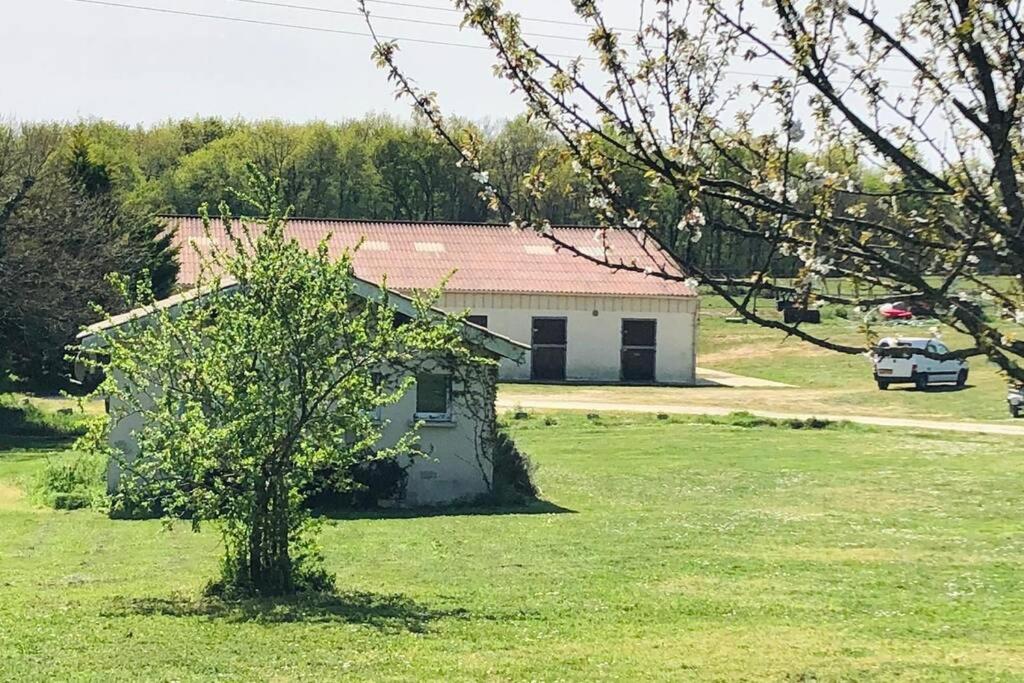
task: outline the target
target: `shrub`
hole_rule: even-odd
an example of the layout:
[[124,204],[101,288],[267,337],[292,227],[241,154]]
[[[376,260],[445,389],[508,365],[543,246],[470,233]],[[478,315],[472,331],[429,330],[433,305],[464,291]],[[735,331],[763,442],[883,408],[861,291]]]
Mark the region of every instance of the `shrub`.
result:
[[320,472],[316,479],[315,485],[306,491],[306,505],[311,508],[344,509],[356,509],[363,510],[377,508],[382,502],[398,500],[404,497],[408,478],[408,464],[403,465],[398,458],[385,458],[356,463],[343,472],[326,469]]
[[399,500],[404,497],[408,478],[408,465],[402,465],[396,457],[354,464],[349,470],[348,475],[351,485],[347,492],[350,499],[349,506],[359,509],[370,509],[376,507],[383,501]]
[[48,461],[37,479],[35,488],[38,500],[53,508],[69,510],[100,506],[105,499],[104,463],[98,457],[74,454],[68,457]]
[[539,494],[539,490],[534,481],[537,466],[526,454],[519,450],[512,438],[504,431],[498,431],[493,456],[493,488],[495,497],[502,502],[521,502],[536,499]]
[[722,418],[704,418],[713,423],[722,423],[738,427],[747,428],[770,427],[787,427],[793,429],[828,429],[849,423],[839,423],[818,418],[796,419],[781,419],[759,416],[743,411],[732,413]]

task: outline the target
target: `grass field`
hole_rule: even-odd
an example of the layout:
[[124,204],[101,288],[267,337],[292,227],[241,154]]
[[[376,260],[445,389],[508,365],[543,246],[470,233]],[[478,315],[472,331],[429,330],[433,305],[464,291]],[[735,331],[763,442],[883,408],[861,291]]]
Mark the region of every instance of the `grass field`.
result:
[[[790,401],[797,410],[821,403],[821,412],[879,414],[895,416],[974,420],[1002,420],[1008,417],[1005,401],[1006,383],[993,366],[981,358],[971,359],[969,387],[961,391],[942,389],[919,393],[909,386],[896,385],[886,392],[879,391],[873,381],[870,363],[865,357],[834,353],[785,336],[779,332],[753,325],[727,322],[730,311],[715,297],[703,297],[698,365],[795,385],[797,390],[777,390],[768,398],[780,411]],[[864,345],[865,338],[858,321],[832,317],[812,329],[833,341],[852,345]],[[881,335],[930,336],[932,324],[917,325],[893,324],[874,327]],[[966,339],[946,328],[942,338],[953,348],[966,343]]]
[[827,680],[1023,680],[1024,671],[1024,593],[1019,589],[1024,542],[1019,521],[1024,497],[1024,444],[991,437],[887,431],[845,427],[816,430],[739,426],[740,421],[675,420],[607,415],[596,421],[563,413],[545,422],[540,415],[511,423],[518,442],[540,463],[539,478],[547,504],[516,513],[466,510],[464,514],[327,520],[323,539],[326,558],[342,592],[335,597],[293,602],[226,604],[199,599],[203,583],[217,572],[217,535],[210,530],[194,535],[182,524],[167,532],[159,522],[111,521],[95,511],[58,512],[34,507],[23,491],[48,456],[61,458],[58,442],[27,439],[7,440],[0,451],[0,680],[336,680]]

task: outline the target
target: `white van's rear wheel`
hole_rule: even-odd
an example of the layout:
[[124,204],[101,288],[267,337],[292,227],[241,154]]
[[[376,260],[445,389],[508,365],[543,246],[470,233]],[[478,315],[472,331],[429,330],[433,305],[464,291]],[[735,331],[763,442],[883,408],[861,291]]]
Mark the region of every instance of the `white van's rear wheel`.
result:
[[928,384],[928,376],[925,374],[917,374],[914,379],[915,388],[919,391],[923,391],[927,390]]
[[964,369],[959,372],[956,383],[956,386],[961,388],[965,386],[967,382],[968,378],[968,370]]

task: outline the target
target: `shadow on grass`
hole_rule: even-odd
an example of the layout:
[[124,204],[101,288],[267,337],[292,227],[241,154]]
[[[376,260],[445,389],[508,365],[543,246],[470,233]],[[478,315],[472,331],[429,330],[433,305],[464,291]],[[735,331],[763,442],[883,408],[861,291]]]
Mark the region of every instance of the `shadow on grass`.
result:
[[974,388],[974,385],[966,384],[962,386],[958,386],[954,384],[944,384],[940,385],[929,385],[922,391],[911,385],[900,387],[897,391],[925,393],[955,393]]
[[[7,451],[60,451],[71,447],[78,436],[43,436],[23,435],[0,433],[0,453]],[[27,460],[37,457],[38,453],[21,458]]]
[[465,516],[533,515],[550,514],[576,514],[575,510],[563,507],[549,501],[537,500],[520,505],[468,505],[412,507],[408,508],[376,508],[363,510],[348,508],[320,508],[315,511],[317,515],[327,519],[345,520],[362,519],[400,519]]
[[215,597],[192,598],[184,595],[165,598],[118,599],[115,603],[115,608],[101,615],[108,617],[143,616],[198,617],[240,623],[246,622],[265,623],[344,623],[366,625],[385,631],[425,632],[432,622],[442,619],[467,619],[470,613],[462,609],[438,610],[427,607],[403,595],[351,591],[334,593],[308,593],[279,598],[228,600]]
[[22,450],[66,447],[85,432],[86,427],[82,417],[71,412],[49,413],[43,411],[26,401],[18,401],[12,396],[0,396],[0,450]]

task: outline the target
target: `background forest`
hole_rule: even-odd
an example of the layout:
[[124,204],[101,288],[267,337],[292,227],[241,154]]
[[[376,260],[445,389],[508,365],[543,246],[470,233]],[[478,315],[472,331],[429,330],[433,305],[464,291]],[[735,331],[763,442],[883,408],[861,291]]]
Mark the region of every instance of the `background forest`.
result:
[[[229,189],[243,186],[248,162],[270,177],[279,177],[286,202],[294,206],[294,216],[363,219],[473,222],[510,220],[508,207],[491,212],[479,195],[480,186],[449,147],[436,142],[427,126],[377,115],[334,123],[295,123],[197,118],[144,127],[100,121],[0,125],[0,323],[0,379],[9,372],[51,383],[67,372],[64,349],[81,326],[96,319],[89,304],[114,305],[104,277],[113,270],[136,277],[148,272],[158,296],[173,289],[176,266],[159,214],[193,214],[202,203],[227,202],[235,212],[242,208]],[[472,124],[467,127],[478,138],[491,182],[520,216],[562,224],[595,224],[593,199],[560,142],[521,116],[499,124]],[[645,206],[658,220],[660,238],[680,255],[708,271],[742,276],[762,268],[764,244],[717,227],[715,207],[704,205],[708,220],[699,242],[676,229],[682,213],[673,192],[651,201],[643,175],[626,167],[615,174],[627,202]],[[786,261],[774,261],[775,276],[787,277]]]

